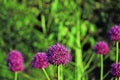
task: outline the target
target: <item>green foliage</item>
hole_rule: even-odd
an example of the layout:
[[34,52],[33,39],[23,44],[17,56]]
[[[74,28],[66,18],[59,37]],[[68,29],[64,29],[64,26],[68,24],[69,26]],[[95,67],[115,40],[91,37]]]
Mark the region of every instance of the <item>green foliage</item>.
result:
[[[99,1],[93,0],[12,0],[14,1],[6,0],[0,0],[0,74],[0,79],[11,80],[13,79],[14,74],[9,71],[6,65],[6,58],[9,51],[15,49],[20,51],[23,53],[25,61],[25,69],[19,76],[20,80],[36,80],[40,79],[43,80],[46,78],[43,74],[42,70],[36,70],[31,67],[31,61],[33,56],[36,52],[40,51],[44,51],[46,52],[48,47],[53,44],[58,42],[63,44],[67,46],[70,50],[71,54],[73,57],[72,61],[68,65],[64,66],[64,76],[65,80],[74,80],[76,71],[75,72],[76,67],[76,56],[79,56],[77,60],[81,63],[77,63],[79,67],[80,64],[84,70],[82,71],[81,69],[82,75],[82,77],[86,80],[88,80],[88,76],[93,69],[97,67],[99,57],[93,57],[97,55],[93,53],[93,47],[96,41],[103,40],[108,40],[107,36],[108,30],[113,24],[119,24],[120,18],[119,14],[120,14],[119,10],[120,8],[120,1],[118,0],[114,1],[108,0]],[[47,69],[49,75],[51,76],[52,80],[56,80],[57,74],[56,76],[57,68],[57,67],[50,65]],[[111,52],[115,51],[113,49],[110,53],[110,59],[114,61],[115,59],[114,53]],[[80,50],[81,47],[82,53]],[[83,67],[84,65],[85,67],[84,69]]]

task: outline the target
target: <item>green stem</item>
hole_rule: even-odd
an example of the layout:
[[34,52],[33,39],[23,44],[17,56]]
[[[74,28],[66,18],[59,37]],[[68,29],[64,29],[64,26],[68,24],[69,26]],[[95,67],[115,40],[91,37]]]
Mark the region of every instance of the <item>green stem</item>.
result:
[[109,71],[103,76],[103,80],[104,79],[108,76],[110,72]]
[[101,67],[100,76],[100,80],[103,80],[103,55],[100,55],[101,59]]
[[43,32],[45,35],[46,31],[46,27],[45,20],[45,16],[43,14],[41,17],[42,21],[42,26]]
[[90,58],[88,62],[85,67],[85,69],[87,69],[92,61],[95,55],[93,54]]
[[17,80],[17,72],[15,72],[15,76],[14,80]]
[[58,67],[58,80],[60,80],[60,64]]
[[[118,63],[119,59],[118,60],[119,54],[118,55],[119,52],[119,42],[116,42],[116,63]],[[118,80],[116,77],[115,80]],[[120,78],[118,79],[120,80]]]
[[63,80],[63,66],[61,65],[60,64],[61,68],[61,80]]
[[118,60],[119,54],[118,56],[119,50],[118,52],[119,48],[118,50],[119,46],[118,48],[119,44],[119,42],[116,42],[116,63],[118,63],[119,58]]
[[62,80],[62,65],[59,65],[58,68],[58,80]]
[[48,80],[50,80],[50,79],[45,69],[43,67],[42,69],[43,71]]
[[85,72],[84,69],[83,58],[82,54],[82,50],[81,37],[81,27],[80,22],[81,22],[78,18],[80,17],[80,13],[78,11],[76,14],[77,19],[76,24],[76,40],[75,38],[76,42],[75,53],[75,58],[76,56],[75,61],[76,66],[75,73],[76,73],[75,76],[75,80],[84,80],[85,77],[83,76],[85,75],[84,72]]

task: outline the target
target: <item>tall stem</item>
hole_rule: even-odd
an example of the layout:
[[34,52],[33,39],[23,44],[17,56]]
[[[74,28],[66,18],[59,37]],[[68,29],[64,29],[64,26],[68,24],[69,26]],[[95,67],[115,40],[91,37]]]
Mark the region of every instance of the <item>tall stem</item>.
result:
[[58,68],[58,80],[62,80],[62,65],[59,65]]
[[[116,62],[117,64],[119,60],[118,56],[119,58],[119,42],[116,42]],[[118,80],[119,79],[120,80],[120,79],[120,78],[116,79],[118,78],[115,79]]]
[[119,42],[116,42],[116,62],[117,64],[119,59],[118,58],[119,54],[118,56],[119,50],[118,52],[119,48],[118,45],[119,47]]
[[43,32],[45,35],[46,31],[46,27],[45,20],[45,16],[43,14],[41,17],[42,21],[42,26]]
[[43,67],[42,69],[43,71],[48,80],[50,80],[50,79],[45,69]]
[[101,70],[100,73],[101,71],[100,76],[100,80],[103,80],[103,55],[100,55],[101,61]]
[[17,72],[15,72],[15,76],[14,80],[17,80]]
[[61,80],[63,80],[63,66],[61,65],[60,64],[61,68]]
[[76,39],[75,43],[76,41],[75,54],[75,63],[76,65],[75,74],[76,72],[75,76],[75,80],[84,80],[84,74],[85,76],[84,71],[83,59],[82,54],[82,50],[81,37],[81,26],[80,22],[81,22],[79,18],[81,13],[77,12],[76,15],[77,20],[76,23],[76,37],[75,41]]

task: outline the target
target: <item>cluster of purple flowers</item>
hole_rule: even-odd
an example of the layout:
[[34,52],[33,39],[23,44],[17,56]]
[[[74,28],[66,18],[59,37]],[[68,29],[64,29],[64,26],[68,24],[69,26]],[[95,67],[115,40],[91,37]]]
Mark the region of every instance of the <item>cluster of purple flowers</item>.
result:
[[101,41],[97,43],[96,44],[94,50],[96,53],[105,55],[109,52],[109,48],[107,43],[105,41]]
[[[102,41],[98,42],[97,42],[94,48],[94,51],[98,54],[102,55],[106,55],[109,51],[109,47],[107,43],[108,42]],[[109,36],[110,40],[118,42],[120,42],[120,26],[116,25],[112,27],[109,31]],[[110,71],[112,75],[116,77],[120,77],[120,62],[118,63],[116,63],[112,65],[111,71]]]
[[7,59],[7,65],[9,66],[9,70],[13,72],[16,72],[23,71],[24,67],[22,54],[18,51],[14,50],[10,52]]
[[[70,59],[71,61],[71,56],[68,49],[64,46],[58,43],[49,47],[47,52],[46,53],[44,52],[38,52],[33,58],[32,63],[32,67],[36,68],[37,69],[47,68],[49,65],[50,64],[56,65],[56,66],[60,65],[64,65],[68,63],[69,63]],[[24,70],[24,62],[21,52],[14,50],[12,50],[8,55],[7,60],[7,64],[9,68],[10,71],[15,72],[19,72]],[[109,47],[107,43],[108,42],[102,41],[98,41],[100,42],[97,42],[94,48],[94,51],[98,54],[102,55],[106,55],[109,51]],[[120,26],[115,25],[115,26],[112,27],[109,31],[109,36],[112,41],[116,41],[120,42]],[[110,72],[111,72],[112,75],[116,77],[120,77],[120,61],[119,63],[113,64]]]
[[47,61],[47,57],[45,53],[43,52],[38,52],[34,57],[32,63],[32,67],[40,69],[43,68],[47,68],[45,67],[49,66],[49,62]]
[[120,26],[116,25],[112,27],[109,31],[109,36],[111,40],[115,41],[119,41],[120,43]]
[[[63,65],[68,63],[71,59],[71,57],[68,49],[64,46],[60,44],[54,44],[56,45],[52,45],[48,50],[47,53],[43,52],[38,52],[33,58],[32,63],[32,67],[36,68],[37,69],[47,68],[48,67],[50,63],[55,65],[59,65],[61,64]],[[7,63],[10,71],[15,72],[22,71],[24,69],[24,65],[23,60],[24,62],[22,55],[19,51],[14,50],[12,51],[8,54]]]
[[118,77],[120,77],[120,62],[118,63],[116,63],[112,64],[112,67],[110,72],[111,72],[113,76]]
[[68,63],[70,61],[71,57],[67,48],[62,45],[58,44],[52,46],[48,49],[47,53],[49,53],[47,55],[48,57],[48,61],[52,64],[57,65],[63,64],[63,65]]

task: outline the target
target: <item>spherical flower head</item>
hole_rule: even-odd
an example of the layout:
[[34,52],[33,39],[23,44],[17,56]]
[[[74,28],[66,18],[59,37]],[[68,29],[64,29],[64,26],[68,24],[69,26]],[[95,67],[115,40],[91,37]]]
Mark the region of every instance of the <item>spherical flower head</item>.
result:
[[57,65],[57,66],[61,64],[63,65],[68,63],[71,59],[71,57],[69,53],[69,50],[67,48],[60,44],[54,44],[56,45],[51,45],[53,46],[49,47],[47,54],[48,58],[48,61],[52,64]]
[[111,71],[110,71],[112,75],[116,77],[120,77],[120,62],[118,63],[116,63],[112,64],[112,66]]
[[39,69],[45,68],[49,66],[49,62],[48,62],[46,53],[42,52],[38,52],[34,57],[32,63],[32,67]]
[[24,63],[23,58],[21,52],[15,50],[11,50],[13,51],[9,52],[7,59],[7,64],[9,68],[10,71],[14,72],[18,72],[23,71],[24,67]]
[[119,41],[120,43],[120,26],[116,25],[112,27],[109,31],[109,36],[111,40],[115,41]]
[[105,55],[109,52],[109,48],[107,43],[104,41],[99,41],[101,42],[97,42],[94,48],[94,51],[99,54]]

